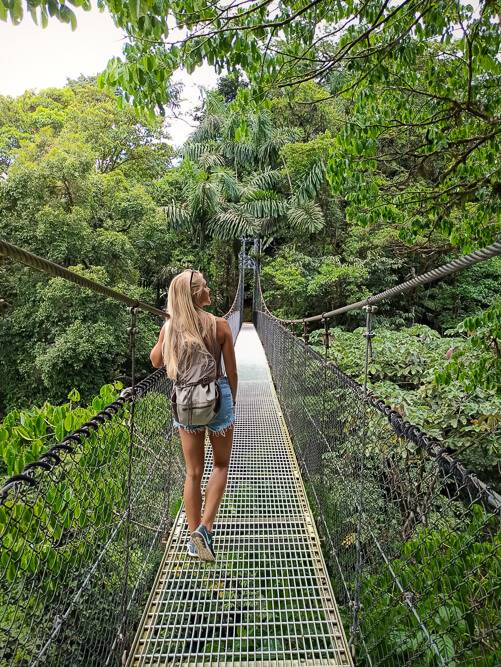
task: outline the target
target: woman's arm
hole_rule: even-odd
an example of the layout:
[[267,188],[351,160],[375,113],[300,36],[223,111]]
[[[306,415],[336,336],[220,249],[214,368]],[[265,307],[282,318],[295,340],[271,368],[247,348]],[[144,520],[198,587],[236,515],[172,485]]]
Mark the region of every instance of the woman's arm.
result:
[[150,353],[150,359],[152,364],[154,368],[160,368],[164,366],[163,353],[163,345],[165,330],[165,325],[161,328],[158,339],[155,345],[152,349]]
[[235,404],[237,392],[238,380],[236,361],[232,333],[229,325],[226,320],[222,319],[221,326],[224,336],[222,347],[222,352],[226,374],[227,375],[233,398]]

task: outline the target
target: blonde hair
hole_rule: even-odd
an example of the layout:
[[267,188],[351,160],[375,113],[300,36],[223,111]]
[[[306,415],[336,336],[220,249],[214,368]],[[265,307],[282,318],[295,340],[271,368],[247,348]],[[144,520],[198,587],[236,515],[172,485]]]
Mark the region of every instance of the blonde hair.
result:
[[171,380],[176,380],[179,367],[188,368],[195,350],[199,349],[206,350],[204,339],[212,343],[216,340],[216,318],[197,305],[198,299],[204,288],[204,281],[201,273],[197,271],[186,270],[174,277],[169,287],[167,311],[170,316],[165,325],[166,328],[162,353],[168,376]]

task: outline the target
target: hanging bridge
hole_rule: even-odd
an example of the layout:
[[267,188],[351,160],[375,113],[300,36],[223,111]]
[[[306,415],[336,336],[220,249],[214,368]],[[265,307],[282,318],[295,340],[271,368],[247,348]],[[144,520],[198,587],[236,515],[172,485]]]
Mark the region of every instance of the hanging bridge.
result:
[[[53,410],[53,424],[66,423],[70,433],[58,441],[53,434],[46,450],[5,481],[0,493],[0,666],[41,665],[52,667],[119,665],[250,665],[263,666],[422,665],[494,667],[501,663],[500,614],[501,556],[499,521],[501,498],[436,442],[372,394],[365,383],[361,386],[307,344],[308,321],[302,320],[304,337],[293,334],[294,321],[278,320],[267,308],[260,289],[258,266],[254,269],[253,324],[243,322],[246,257],[242,258],[235,301],[226,316],[234,334],[239,374],[237,417],[227,488],[214,525],[217,562],[209,565],[187,557],[188,529],[181,499],[184,471],[178,435],[173,431],[169,402],[170,383],[161,369],[136,383],[135,346],[140,310],[164,317],[164,313],[1,241],[0,254],[120,300],[130,308],[130,353],[132,384],[111,402],[101,404],[92,419],[71,429],[74,418],[63,408]],[[366,300],[308,320],[324,324],[324,348],[329,346],[328,318],[349,308],[366,308],[366,366],[371,345],[373,303],[501,253],[499,243]],[[212,469],[211,447],[206,446],[203,485]],[[33,427],[45,432],[36,410],[32,411]]]

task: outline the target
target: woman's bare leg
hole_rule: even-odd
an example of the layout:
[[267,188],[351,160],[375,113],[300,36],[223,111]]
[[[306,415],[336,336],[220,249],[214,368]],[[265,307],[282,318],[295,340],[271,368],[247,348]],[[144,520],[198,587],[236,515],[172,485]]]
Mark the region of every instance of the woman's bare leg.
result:
[[228,471],[231,453],[233,438],[233,426],[225,430],[225,435],[218,435],[209,433],[209,437],[212,447],[214,465],[205,490],[205,504],[202,522],[210,532],[212,529],[213,523],[226,487]]
[[186,477],[184,485],[184,500],[187,519],[190,533],[194,531],[201,524],[201,513],[202,503],[201,482],[204,470],[204,447],[205,431],[201,432],[191,433],[181,428],[179,430],[186,467]]

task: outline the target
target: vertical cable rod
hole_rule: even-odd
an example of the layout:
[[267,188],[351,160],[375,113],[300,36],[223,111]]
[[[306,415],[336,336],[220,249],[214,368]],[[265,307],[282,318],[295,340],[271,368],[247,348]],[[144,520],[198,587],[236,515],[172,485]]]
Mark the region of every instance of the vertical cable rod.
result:
[[[136,363],[136,338],[138,330],[137,325],[137,308],[131,306],[130,311],[130,327],[128,328],[129,340],[129,349],[131,369],[131,384],[130,388],[131,400],[128,421],[129,438],[128,455],[127,488],[127,492],[125,530],[125,552],[124,577],[122,599],[122,618],[121,627],[126,629],[128,612],[129,584],[130,554],[131,503],[132,493],[132,472],[134,449],[134,422],[136,395],[136,383],[135,379],[136,371],[135,367]],[[119,640],[123,643],[127,639],[121,629],[119,636]]]
[[357,637],[359,632],[360,614],[361,571],[362,567],[362,536],[363,502],[365,458],[365,450],[367,442],[368,426],[369,422],[368,389],[368,382],[369,362],[371,355],[371,341],[374,336],[372,328],[372,316],[376,306],[367,305],[363,308],[366,312],[366,328],[364,332],[365,342],[364,376],[363,389],[364,408],[363,419],[363,428],[359,454],[359,487],[357,503],[356,555],[355,572],[355,587],[353,599],[353,609],[352,626],[350,630],[349,645],[353,657],[355,657],[355,652]]

